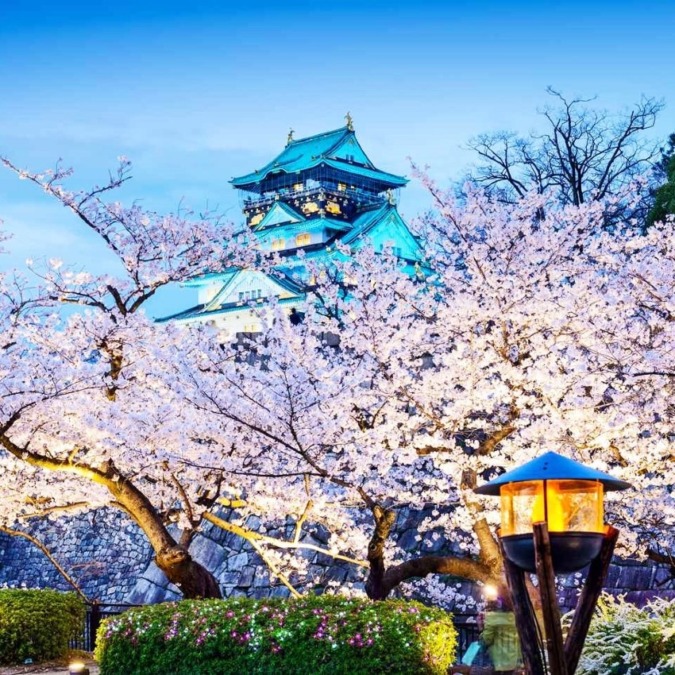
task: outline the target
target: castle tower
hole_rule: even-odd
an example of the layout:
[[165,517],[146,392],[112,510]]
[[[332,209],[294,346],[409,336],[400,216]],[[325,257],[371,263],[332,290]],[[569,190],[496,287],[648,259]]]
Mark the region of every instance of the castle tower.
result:
[[347,124],[339,129],[295,140],[291,130],[285,148],[263,168],[232,180],[231,184],[238,190],[246,224],[254,233],[261,249],[278,252],[282,261],[271,274],[235,269],[194,279],[186,285],[198,288],[198,306],[164,319],[184,322],[205,321],[232,334],[256,332],[260,329],[254,306],[275,295],[281,305],[290,311],[304,302],[306,286],[309,280],[305,261],[328,262],[336,253],[333,244],[338,241],[356,248],[368,242],[378,250],[387,248],[404,261],[410,274],[423,256],[419,243],[411,233],[396,209],[397,191],[409,182],[405,178],[379,170],[369,159],[356,138],[351,118],[347,114]]

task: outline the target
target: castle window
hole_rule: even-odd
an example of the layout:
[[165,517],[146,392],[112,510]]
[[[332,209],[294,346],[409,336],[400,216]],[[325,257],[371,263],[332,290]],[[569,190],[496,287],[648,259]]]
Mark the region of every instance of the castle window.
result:
[[241,303],[244,299],[244,293],[245,292],[241,291],[239,293],[239,300]]
[[283,250],[285,247],[285,240],[281,238],[272,241],[271,248],[275,251]]
[[308,233],[301,233],[297,235],[295,240],[296,246],[305,246],[311,244],[311,235]]
[[303,189],[303,183],[301,182],[293,185],[293,188],[295,192],[301,192]]
[[308,202],[304,204],[303,204],[301,208],[304,214],[310,214],[315,213],[319,211],[319,206],[314,202]]
[[337,187],[338,191],[345,191],[346,189],[346,185],[343,183],[338,183]]

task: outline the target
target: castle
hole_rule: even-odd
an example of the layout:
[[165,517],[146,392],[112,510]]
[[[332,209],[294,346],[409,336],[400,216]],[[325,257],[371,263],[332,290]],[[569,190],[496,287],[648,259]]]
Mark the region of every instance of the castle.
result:
[[205,322],[230,335],[259,332],[261,328],[256,307],[272,297],[290,314],[302,306],[314,280],[307,266],[311,263],[322,265],[342,256],[335,244],[341,243],[355,250],[364,245],[371,245],[378,251],[388,250],[399,258],[406,273],[414,274],[423,259],[422,244],[412,233],[397,210],[398,191],[408,183],[406,178],[379,170],[367,156],[356,138],[351,117],[347,115],[347,125],[338,129],[295,140],[290,131],[285,149],[261,169],[231,180],[231,184],[238,190],[246,224],[254,235],[260,250],[277,252],[280,262],[269,272],[234,268],[193,279],[185,285],[198,289],[198,305],[163,319],[182,323]]

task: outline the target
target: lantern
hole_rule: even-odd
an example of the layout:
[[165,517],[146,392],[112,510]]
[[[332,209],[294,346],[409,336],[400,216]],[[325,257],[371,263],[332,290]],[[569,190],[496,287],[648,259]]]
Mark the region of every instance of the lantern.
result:
[[478,494],[501,496],[501,538],[506,556],[521,569],[531,572],[535,572],[535,558],[533,536],[533,524],[545,521],[549,533],[553,566],[556,572],[563,574],[580,570],[598,556],[602,545],[605,528],[603,518],[603,491],[628,489],[630,484],[552,452],[549,452],[475,489]]
[[69,675],[90,675],[90,670],[84,663],[80,662],[74,662],[69,665],[69,672],[68,670]]

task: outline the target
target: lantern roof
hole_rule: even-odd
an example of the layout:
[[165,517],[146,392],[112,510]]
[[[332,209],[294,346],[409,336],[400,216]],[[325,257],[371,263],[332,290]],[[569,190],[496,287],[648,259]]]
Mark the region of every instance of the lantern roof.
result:
[[603,484],[605,491],[622,490],[632,487],[629,483],[565,457],[557,453],[550,451],[519,467],[503,474],[474,490],[478,494],[498,496],[502,485],[510,483],[538,480],[579,480],[598,481]]

